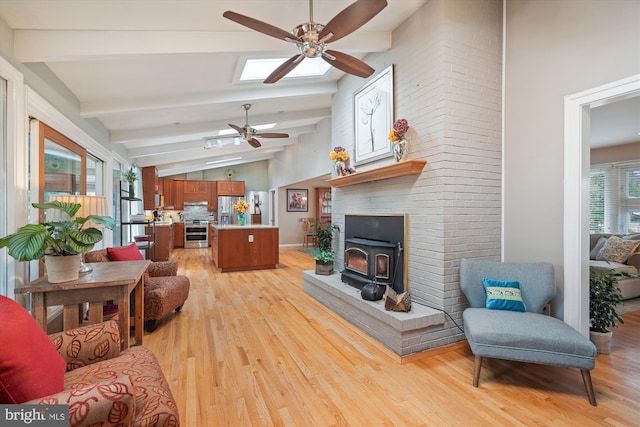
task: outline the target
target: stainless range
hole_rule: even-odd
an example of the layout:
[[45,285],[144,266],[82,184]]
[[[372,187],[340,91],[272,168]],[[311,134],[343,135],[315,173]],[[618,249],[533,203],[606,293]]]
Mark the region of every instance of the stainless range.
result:
[[184,230],[185,234],[184,241],[184,248],[207,248],[209,244],[208,239],[208,221],[198,220],[188,220],[184,222]]

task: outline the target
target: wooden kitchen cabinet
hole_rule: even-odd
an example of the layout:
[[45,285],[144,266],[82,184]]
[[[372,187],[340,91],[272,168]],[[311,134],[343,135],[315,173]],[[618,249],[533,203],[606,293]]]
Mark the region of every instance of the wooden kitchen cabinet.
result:
[[215,181],[210,181],[209,183],[210,205],[210,210],[216,210],[217,212],[218,203],[217,182]]
[[219,227],[214,225],[214,234],[211,240],[210,256],[213,262],[222,272],[235,271],[241,271],[276,268],[279,261],[279,241],[278,228],[259,226],[233,227],[223,226]]
[[173,223],[174,231],[174,248],[183,248],[184,246],[184,224],[180,222],[175,222]]
[[174,210],[184,210],[184,181],[180,180],[174,180]]
[[216,181],[175,180],[171,179],[163,179],[163,187],[164,205],[165,209],[178,210],[184,210],[184,201],[195,202],[208,201],[208,210],[217,210],[217,192]]
[[209,225],[209,249],[210,257],[212,261],[217,267],[219,263],[219,252],[218,231],[215,226]]
[[210,181],[206,181],[184,180],[183,182],[184,188],[184,202],[199,202],[206,201],[210,202],[211,197],[210,192]]
[[163,182],[164,209],[171,210],[175,209],[175,180],[169,179],[164,179]]
[[208,181],[194,180],[184,180],[184,193],[206,193],[208,190]]
[[157,168],[154,166],[148,166],[141,169],[142,175],[143,201],[143,208],[146,210],[153,210],[156,208],[155,203],[155,195],[159,194],[159,180]]
[[233,181],[230,180],[226,181],[217,181],[217,196],[239,196],[244,197],[245,193],[245,181]]
[[168,261],[173,250],[174,246],[174,229],[173,224],[169,225],[161,225],[155,227],[155,261]]

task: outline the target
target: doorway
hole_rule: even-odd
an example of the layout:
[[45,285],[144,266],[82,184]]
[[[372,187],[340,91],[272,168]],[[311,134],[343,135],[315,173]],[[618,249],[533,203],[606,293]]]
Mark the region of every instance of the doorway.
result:
[[590,130],[590,109],[595,107],[640,95],[640,74],[565,97],[564,181],[564,216],[563,220],[564,284],[564,321],[584,335],[589,336],[589,291],[588,287],[589,271],[589,188],[590,154],[589,134]]

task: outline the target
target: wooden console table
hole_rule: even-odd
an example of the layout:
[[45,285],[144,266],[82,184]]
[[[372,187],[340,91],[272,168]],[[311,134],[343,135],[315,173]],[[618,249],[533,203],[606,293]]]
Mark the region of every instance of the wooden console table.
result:
[[87,273],[81,273],[78,280],[60,283],[49,283],[46,276],[41,277],[31,283],[15,287],[15,294],[32,293],[32,315],[42,328],[47,332],[47,306],[64,306],[63,319],[63,329],[68,330],[79,326],[79,322],[84,313],[80,313],[79,304],[89,303],[89,309],[88,320],[90,324],[103,322],[103,304],[107,301],[112,300],[117,301],[121,349],[127,349],[130,344],[130,293],[134,294],[134,336],[136,345],[142,344],[143,336],[144,295],[143,286],[143,274],[151,262],[146,261],[130,261],[91,263],[93,270]]

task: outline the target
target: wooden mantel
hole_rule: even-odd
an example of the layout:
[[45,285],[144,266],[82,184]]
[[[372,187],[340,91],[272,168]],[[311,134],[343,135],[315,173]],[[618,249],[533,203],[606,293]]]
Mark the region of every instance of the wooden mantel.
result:
[[417,175],[421,173],[427,161],[425,160],[414,160],[412,159],[383,166],[378,168],[340,177],[334,178],[326,181],[332,186],[337,188],[381,180],[411,175]]

